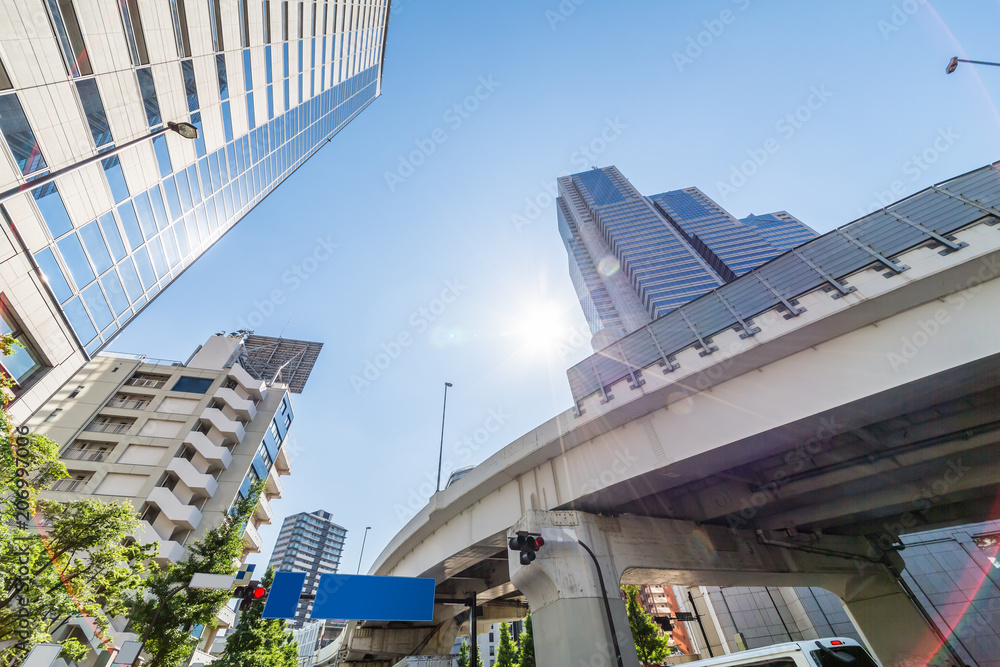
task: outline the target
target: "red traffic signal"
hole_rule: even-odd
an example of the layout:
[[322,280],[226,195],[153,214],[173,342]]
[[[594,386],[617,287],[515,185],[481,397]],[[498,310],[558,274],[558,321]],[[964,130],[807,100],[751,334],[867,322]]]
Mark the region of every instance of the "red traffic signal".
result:
[[234,597],[240,600],[239,611],[248,611],[253,603],[266,600],[268,592],[260,583],[254,581],[245,586],[236,587],[234,591]]
[[517,536],[509,538],[508,543],[509,550],[520,552],[520,564],[527,565],[534,561],[536,557],[535,553],[545,544],[544,539],[538,534],[533,534],[526,531],[518,531]]

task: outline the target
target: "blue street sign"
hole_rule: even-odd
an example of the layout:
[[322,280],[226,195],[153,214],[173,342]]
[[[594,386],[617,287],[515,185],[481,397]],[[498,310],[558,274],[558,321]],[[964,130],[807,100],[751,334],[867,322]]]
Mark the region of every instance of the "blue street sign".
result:
[[385,621],[433,621],[435,580],[430,578],[391,577],[339,574],[323,574],[320,580],[311,617],[315,619],[339,619]]
[[268,619],[275,618],[282,618],[289,619],[294,617],[303,588],[306,574],[302,572],[276,572],[268,594],[262,614],[262,618]]

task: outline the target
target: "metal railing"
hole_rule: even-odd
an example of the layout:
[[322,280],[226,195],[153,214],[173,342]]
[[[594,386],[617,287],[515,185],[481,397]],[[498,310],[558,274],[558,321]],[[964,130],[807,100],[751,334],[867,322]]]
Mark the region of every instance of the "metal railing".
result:
[[104,461],[111,452],[108,450],[97,450],[81,448],[71,448],[66,450],[62,453],[63,458],[74,460],[93,461]]
[[124,353],[109,351],[104,351],[97,354],[100,356],[133,360],[139,361],[144,364],[167,366],[178,366],[183,367],[184,363],[179,361],[166,359],[150,358],[145,355],[130,353]]
[[158,379],[156,380],[139,376],[134,377],[126,381],[126,386],[146,387],[155,389],[162,388],[166,383],[166,379]]
[[79,480],[81,479],[61,479],[54,483],[51,489],[52,491],[69,492],[73,492],[82,488],[90,479]]
[[108,407],[127,409],[133,409],[138,410],[142,409],[151,403],[151,399],[139,398],[132,398],[114,397],[107,403]]
[[125,433],[131,425],[131,423],[104,422],[94,421],[87,425],[84,430],[89,431],[117,434]]

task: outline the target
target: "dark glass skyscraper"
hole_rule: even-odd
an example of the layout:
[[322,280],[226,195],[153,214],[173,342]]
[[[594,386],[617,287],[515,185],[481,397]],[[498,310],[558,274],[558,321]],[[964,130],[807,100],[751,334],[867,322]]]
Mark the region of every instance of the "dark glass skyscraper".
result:
[[732,280],[817,234],[785,211],[737,220],[697,188],[670,191],[647,197],[638,192],[614,166],[559,178],[558,216],[560,232],[568,251],[571,277],[594,337],[591,344],[597,350],[702,294]]

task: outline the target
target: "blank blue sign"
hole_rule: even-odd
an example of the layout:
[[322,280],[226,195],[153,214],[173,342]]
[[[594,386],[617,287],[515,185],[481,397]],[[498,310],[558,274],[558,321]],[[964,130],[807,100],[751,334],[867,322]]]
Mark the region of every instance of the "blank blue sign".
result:
[[363,575],[323,574],[320,579],[311,617],[315,619],[339,619],[381,621],[433,621],[435,579],[429,578],[387,577]]
[[297,608],[303,589],[306,572],[276,572],[267,597],[262,615],[264,619],[280,618],[289,619],[295,616]]

